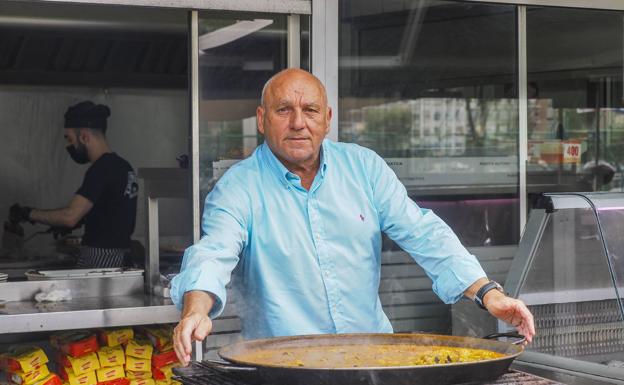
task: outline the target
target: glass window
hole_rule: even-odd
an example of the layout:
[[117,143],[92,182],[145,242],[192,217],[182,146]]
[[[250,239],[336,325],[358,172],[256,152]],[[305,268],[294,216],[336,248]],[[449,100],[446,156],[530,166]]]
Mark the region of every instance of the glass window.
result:
[[538,332],[532,344],[526,348],[531,352],[545,353],[554,356],[548,365],[565,365],[574,367],[574,359],[596,364],[585,368],[593,370],[599,365],[614,366],[621,358],[624,351],[624,326],[618,293],[622,293],[620,250],[621,221],[624,198],[623,194],[611,195],[587,195],[587,199],[579,194],[562,194],[551,196],[555,210],[548,211],[544,228],[537,238],[537,244],[534,255],[529,256],[526,277],[520,288],[519,297],[528,305],[534,316]]
[[274,74],[287,67],[287,15],[249,14],[218,12],[200,13],[199,26],[199,65],[200,109],[199,113],[200,193],[201,203],[216,181],[231,165],[249,155],[262,141],[262,137],[257,133],[255,113],[264,83]]
[[[424,207],[431,208],[453,228],[465,245],[472,246],[508,245],[517,243],[519,234],[518,203],[518,117],[516,57],[516,13],[514,5],[470,4],[448,1],[408,2],[381,2],[370,0],[342,0],[340,4],[339,73],[339,140],[358,143],[374,150],[383,157],[405,185],[411,198]],[[388,242],[385,247],[392,248],[392,243]]]
[[528,153],[527,178],[529,197],[532,201],[540,192],[559,191],[621,191],[623,187],[622,166],[624,154],[621,150],[624,139],[624,113],[622,102],[623,12],[555,8],[527,7],[528,105]]

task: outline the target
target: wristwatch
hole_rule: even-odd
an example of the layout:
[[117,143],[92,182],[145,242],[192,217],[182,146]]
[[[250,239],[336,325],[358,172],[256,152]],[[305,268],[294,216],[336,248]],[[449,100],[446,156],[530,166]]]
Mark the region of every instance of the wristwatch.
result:
[[483,310],[488,310],[485,306],[483,301],[484,297],[489,291],[493,290],[497,290],[504,294],[504,290],[502,286],[496,281],[491,280],[481,287],[477,292],[474,299],[475,303]]

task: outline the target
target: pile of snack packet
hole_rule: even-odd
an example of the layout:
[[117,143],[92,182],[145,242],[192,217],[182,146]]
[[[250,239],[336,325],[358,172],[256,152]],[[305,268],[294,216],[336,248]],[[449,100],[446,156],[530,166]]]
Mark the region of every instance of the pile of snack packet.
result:
[[172,379],[172,368],[179,366],[171,340],[171,326],[150,326],[150,327],[103,329],[95,331],[75,331],[58,333],[51,336],[50,343],[55,350],[57,373],[51,373],[48,369],[48,358],[43,350],[34,346],[18,348],[0,355],[0,367],[6,371],[9,384],[22,385],[181,385]]

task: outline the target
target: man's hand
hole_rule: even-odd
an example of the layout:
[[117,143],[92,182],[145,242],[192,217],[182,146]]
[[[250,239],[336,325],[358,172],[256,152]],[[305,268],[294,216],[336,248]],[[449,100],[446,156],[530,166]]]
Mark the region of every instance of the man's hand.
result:
[[535,330],[533,316],[524,303],[520,300],[508,297],[502,293],[496,290],[491,290],[484,295],[484,305],[493,316],[515,327],[519,333],[525,336],[528,343],[530,343],[536,333]]
[[202,291],[190,291],[184,294],[184,307],[181,319],[177,326],[174,328],[173,335],[174,350],[180,363],[185,366],[190,362],[192,350],[192,345],[193,341],[202,341],[212,332],[212,322],[208,315],[214,303],[214,298],[212,294]]
[[28,221],[32,222],[30,215],[32,208],[28,207],[22,206],[16,203],[10,207],[9,216],[9,220],[14,223],[19,223]]

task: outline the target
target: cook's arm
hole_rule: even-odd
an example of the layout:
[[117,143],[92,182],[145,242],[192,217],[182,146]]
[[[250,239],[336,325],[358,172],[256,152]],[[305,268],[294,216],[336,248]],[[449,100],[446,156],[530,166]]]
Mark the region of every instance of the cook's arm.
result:
[[189,362],[191,357],[193,341],[202,341],[212,332],[212,323],[208,315],[214,304],[215,300],[213,294],[203,291],[189,291],[184,294],[184,304],[180,322],[175,328],[173,334],[174,349],[179,361],[186,366]]
[[[519,333],[525,336],[526,340],[530,343],[536,333],[534,325],[534,320],[533,316],[524,303],[520,300],[509,297],[497,290],[489,290],[483,298],[483,304],[490,313],[497,318],[515,327]],[[463,294],[467,297],[473,300],[480,288],[490,281],[485,278],[481,278],[469,287]]]
[[67,207],[56,209],[47,210],[39,209],[32,209],[29,218],[31,221],[54,226],[60,226],[70,228],[74,228],[80,221],[93,207],[93,203],[88,199],[79,194],[76,194]]

